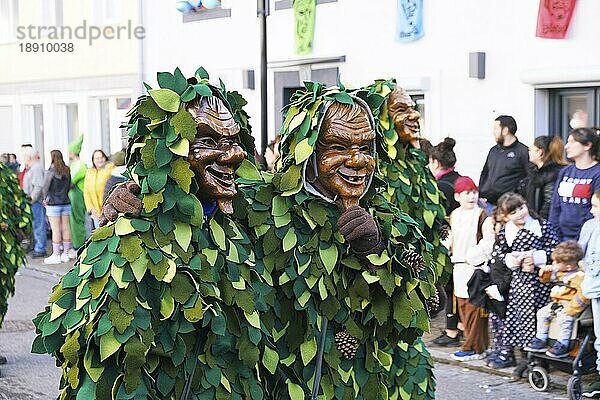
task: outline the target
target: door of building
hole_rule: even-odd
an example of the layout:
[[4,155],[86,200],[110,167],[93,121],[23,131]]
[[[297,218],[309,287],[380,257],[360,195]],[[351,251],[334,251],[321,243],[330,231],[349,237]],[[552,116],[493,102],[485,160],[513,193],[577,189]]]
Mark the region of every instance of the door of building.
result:
[[587,113],[587,126],[592,127],[596,127],[600,125],[600,87],[582,87],[580,88],[569,88],[551,89],[549,92],[550,108],[549,113],[549,122],[550,134],[559,135],[566,141],[568,133],[571,129],[569,124],[575,112],[580,111]]

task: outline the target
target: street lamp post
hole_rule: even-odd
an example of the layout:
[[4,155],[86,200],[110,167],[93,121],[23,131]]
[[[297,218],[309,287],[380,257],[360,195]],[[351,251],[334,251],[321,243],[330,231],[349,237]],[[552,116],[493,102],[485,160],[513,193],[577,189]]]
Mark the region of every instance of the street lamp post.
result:
[[267,131],[268,127],[267,108],[267,17],[269,14],[269,0],[257,0],[257,15],[259,19],[260,43],[260,70],[261,110],[261,154],[263,161],[267,145],[268,137]]

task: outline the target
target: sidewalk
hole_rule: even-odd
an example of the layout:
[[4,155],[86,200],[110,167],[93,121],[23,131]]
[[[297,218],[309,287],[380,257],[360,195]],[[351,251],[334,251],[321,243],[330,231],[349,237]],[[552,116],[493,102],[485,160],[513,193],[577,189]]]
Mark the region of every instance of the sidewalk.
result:
[[[424,341],[435,362],[440,363],[456,365],[468,369],[500,376],[509,379],[513,379],[512,374],[514,367],[499,369],[493,369],[485,365],[487,360],[477,360],[461,362],[452,359],[451,355],[455,352],[459,350],[459,347],[442,347],[434,345],[432,342],[441,332],[445,326],[445,317],[444,313],[440,313],[436,318],[431,321],[431,333],[426,333],[423,337]],[[567,382],[571,375],[554,369],[550,370],[550,385],[555,388],[566,391]],[[520,379],[527,382],[527,377]],[[490,333],[490,341],[492,336]]]
[[69,261],[68,263],[64,263],[52,265],[48,265],[44,264],[44,258],[32,258],[28,254],[26,264],[24,268],[34,270],[46,274],[53,276],[62,276],[72,268],[74,264],[74,261]]

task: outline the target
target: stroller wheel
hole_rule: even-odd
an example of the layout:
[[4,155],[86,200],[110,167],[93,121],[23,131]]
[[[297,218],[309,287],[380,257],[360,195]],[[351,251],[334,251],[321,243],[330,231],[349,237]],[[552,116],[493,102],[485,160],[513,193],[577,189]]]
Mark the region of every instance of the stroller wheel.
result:
[[550,378],[546,369],[540,366],[535,366],[531,368],[528,374],[528,379],[530,384],[534,390],[539,391],[548,391],[550,384]]
[[567,390],[568,398],[571,400],[580,400],[582,395],[581,381],[579,377],[577,376],[571,376],[568,381],[567,386]]

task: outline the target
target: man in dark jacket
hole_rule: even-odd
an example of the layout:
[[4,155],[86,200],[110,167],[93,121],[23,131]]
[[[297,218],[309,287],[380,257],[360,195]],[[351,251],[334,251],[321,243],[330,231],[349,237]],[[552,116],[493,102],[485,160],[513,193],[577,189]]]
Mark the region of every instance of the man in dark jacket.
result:
[[510,192],[516,192],[520,181],[527,175],[527,167],[529,162],[528,151],[528,147],[523,144],[516,139],[517,126],[516,122],[512,116],[502,115],[495,119],[493,131],[497,144],[490,149],[480,177],[479,185],[480,191],[480,199],[487,202],[486,208],[489,213],[500,196],[505,193]]

